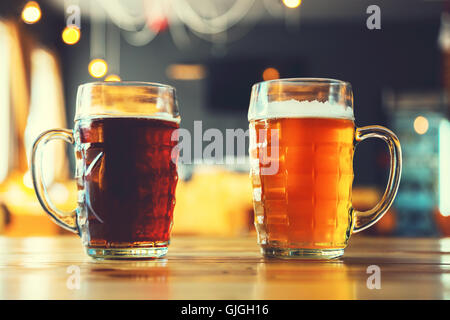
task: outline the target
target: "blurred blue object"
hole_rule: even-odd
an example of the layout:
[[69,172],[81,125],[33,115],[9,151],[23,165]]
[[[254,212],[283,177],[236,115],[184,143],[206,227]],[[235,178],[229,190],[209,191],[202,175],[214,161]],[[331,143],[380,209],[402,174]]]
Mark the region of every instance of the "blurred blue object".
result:
[[432,214],[435,203],[435,197],[433,193],[425,190],[407,190],[403,187],[398,193],[395,204],[396,212],[396,225],[395,234],[401,236],[431,236],[436,235],[437,231],[435,222]]
[[393,234],[400,236],[435,236],[439,235],[434,213],[439,201],[439,128],[442,121],[446,121],[444,97],[441,93],[431,94],[407,93],[394,96],[392,93],[385,102],[388,107],[388,112],[391,128],[398,136],[402,147],[403,161],[402,179],[396,199],[393,205],[396,213],[396,226]]

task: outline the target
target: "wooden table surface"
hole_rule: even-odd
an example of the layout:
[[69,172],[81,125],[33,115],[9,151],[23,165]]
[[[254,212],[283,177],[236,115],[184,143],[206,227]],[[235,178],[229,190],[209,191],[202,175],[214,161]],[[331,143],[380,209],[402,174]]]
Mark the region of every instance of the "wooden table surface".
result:
[[[0,237],[0,299],[450,299],[450,239],[406,239],[353,237],[343,259],[327,262],[292,261],[265,259],[260,256],[254,237],[232,238],[174,237],[166,259],[146,261],[99,261],[89,258],[83,251],[80,238],[68,236],[50,238],[14,238]],[[367,268],[371,265],[379,265],[381,278],[381,289],[368,289],[367,284],[368,275]],[[80,276],[78,283],[75,278],[78,271]]]

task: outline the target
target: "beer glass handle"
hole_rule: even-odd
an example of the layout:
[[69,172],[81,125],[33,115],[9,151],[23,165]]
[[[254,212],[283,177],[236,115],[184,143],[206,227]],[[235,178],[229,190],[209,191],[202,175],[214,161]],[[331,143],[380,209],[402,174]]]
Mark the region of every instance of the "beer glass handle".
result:
[[54,129],[42,133],[35,141],[33,145],[31,159],[31,168],[33,184],[38,200],[45,211],[55,223],[63,228],[78,234],[79,232],[77,225],[76,209],[71,212],[65,212],[57,209],[51,201],[46,188],[43,178],[42,162],[43,156],[43,147],[51,140],[61,139],[73,145],[74,141],[72,131],[65,129]]
[[399,185],[401,176],[402,164],[402,156],[400,143],[396,135],[391,131],[386,128],[379,126],[368,126],[356,129],[355,139],[357,143],[369,138],[379,138],[385,141],[388,145],[390,156],[390,170],[388,182],[386,189],[379,203],[375,207],[370,210],[361,212],[361,211],[354,210],[355,216],[354,233],[359,232],[371,226],[381,219],[390,207],[396,195]]

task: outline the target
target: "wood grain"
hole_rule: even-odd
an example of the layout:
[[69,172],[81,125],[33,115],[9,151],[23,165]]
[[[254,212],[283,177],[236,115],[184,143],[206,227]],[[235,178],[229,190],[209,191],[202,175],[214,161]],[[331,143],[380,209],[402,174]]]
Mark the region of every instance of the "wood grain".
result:
[[[261,257],[254,237],[228,238],[177,237],[173,239],[168,255],[165,259],[145,261],[96,261],[85,255],[80,240],[71,236],[43,238],[18,238],[0,237],[0,299],[450,299],[450,239],[406,239],[353,237],[344,257],[339,260],[324,262],[268,260]],[[366,283],[369,276],[366,269],[370,265],[378,265],[381,270],[381,289],[368,289]],[[66,285],[70,275],[66,270],[73,265],[80,269],[80,289],[71,289]]]

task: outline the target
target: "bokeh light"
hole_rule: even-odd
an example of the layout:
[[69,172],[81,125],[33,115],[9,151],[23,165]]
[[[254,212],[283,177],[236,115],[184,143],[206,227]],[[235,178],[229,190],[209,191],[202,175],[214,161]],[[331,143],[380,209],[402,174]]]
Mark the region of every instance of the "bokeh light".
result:
[[200,80],[206,77],[207,73],[207,70],[205,66],[200,64],[172,64],[167,67],[166,71],[166,75],[170,78],[176,80]]
[[300,6],[302,1],[300,0],[283,0],[283,4],[287,7],[292,9],[295,8],[299,7]]
[[64,42],[65,43],[71,45],[75,44],[79,41],[81,33],[78,27],[72,25],[70,26],[66,26],[63,31],[62,34],[62,38]]
[[109,82],[117,82],[121,81],[121,79],[118,75],[114,74],[111,74],[107,76],[104,80],[104,81]]
[[23,8],[21,16],[23,21],[28,24],[33,24],[40,20],[41,16],[41,11],[40,7],[38,3],[34,1],[31,1],[27,2],[24,8]]
[[108,68],[106,61],[102,59],[93,59],[89,64],[88,68],[89,70],[90,75],[95,78],[100,78],[104,76],[107,72]]
[[422,116],[419,116],[415,118],[413,126],[414,126],[414,130],[420,135],[421,135],[425,134],[428,130],[429,126],[429,122],[428,122],[427,118],[426,118]]
[[277,79],[279,79],[280,75],[278,70],[272,67],[271,67],[264,69],[262,76],[264,81],[272,80]]

